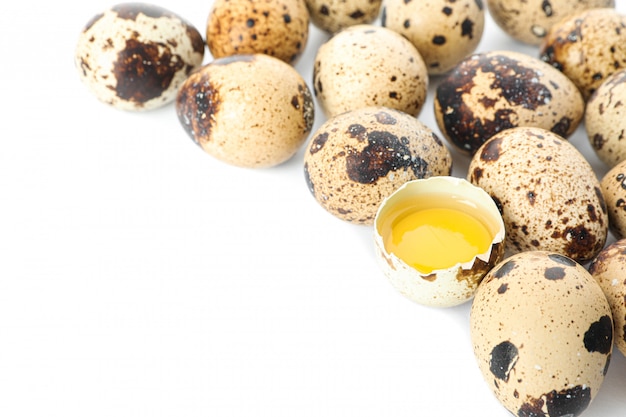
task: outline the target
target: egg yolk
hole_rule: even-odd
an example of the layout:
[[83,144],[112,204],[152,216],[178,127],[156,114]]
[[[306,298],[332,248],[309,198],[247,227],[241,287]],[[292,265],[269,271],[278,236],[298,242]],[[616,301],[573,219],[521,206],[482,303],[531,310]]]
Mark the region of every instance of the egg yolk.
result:
[[448,268],[458,263],[470,261],[477,255],[487,251],[493,239],[489,230],[480,220],[464,211],[456,208],[427,208],[413,211],[401,216],[396,217],[392,222],[391,229],[386,235],[385,246],[388,252],[393,253],[399,258],[422,273],[430,273],[435,270]]

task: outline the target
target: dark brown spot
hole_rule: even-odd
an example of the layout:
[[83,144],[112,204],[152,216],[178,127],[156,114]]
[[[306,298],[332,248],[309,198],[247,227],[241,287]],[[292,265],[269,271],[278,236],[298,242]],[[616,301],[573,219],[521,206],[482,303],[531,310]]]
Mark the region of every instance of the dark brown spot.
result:
[[603,146],[606,141],[601,134],[595,133],[592,139],[592,141],[593,147],[597,150],[601,150]]
[[283,14],[283,19],[284,23],[288,24],[291,23],[292,19],[290,15],[288,14]]
[[255,26],[255,22],[254,19],[250,18],[246,20],[246,26],[249,28],[251,28]]
[[411,20],[407,19],[403,22],[403,27],[406,29],[410,28],[410,21]]
[[566,254],[570,257],[576,260],[581,261],[587,260],[586,257],[590,249],[594,248],[597,242],[596,238],[588,229],[581,225],[575,227],[567,228],[562,237],[566,239],[568,242],[566,249]]
[[463,37],[466,36],[470,39],[474,38],[473,37],[473,32],[474,22],[468,18],[467,18],[462,22],[461,29],[462,27],[462,32],[461,34]]
[[570,118],[563,116],[553,127],[552,125],[551,131],[561,136],[562,137],[566,137],[569,135],[571,126],[572,126],[572,121]]
[[510,373],[514,367],[518,359],[519,355],[518,349],[515,345],[508,341],[504,341],[495,346],[491,351],[490,360],[490,371],[496,378],[506,382],[508,381]]
[[541,6],[544,13],[547,17],[549,17],[553,15],[553,10],[550,1],[546,0],[543,0],[542,4]]
[[360,19],[364,16],[365,16],[364,12],[361,11],[361,10],[357,10],[349,14],[349,16],[350,18],[355,20]]
[[471,182],[475,183],[479,182],[483,175],[484,171],[482,168],[476,167],[475,167],[472,172]]
[[564,278],[566,274],[564,268],[560,267],[550,267],[545,269],[544,273],[544,277],[549,280],[559,280]]
[[218,113],[221,103],[219,92],[211,83],[211,81],[206,73],[197,72],[191,75],[181,87],[176,98],[176,110],[178,118],[180,122],[190,137],[198,144],[209,141],[211,134],[211,129],[215,121],[214,115]]
[[363,126],[359,124],[353,124],[348,127],[347,133],[351,136],[349,137],[355,138],[361,141],[365,140],[367,136],[367,129]]
[[446,16],[450,16],[452,14],[453,10],[449,7],[448,8],[447,6],[442,9],[442,13],[446,15]]
[[[515,110],[511,108],[502,108],[495,111],[492,119],[476,116],[471,105],[472,101],[466,99],[475,85],[474,79],[479,72],[493,74],[493,80],[489,87],[493,90],[499,91],[502,99],[512,106],[520,106],[525,109],[534,110],[550,102],[552,96],[549,89],[537,80],[541,78],[536,71],[521,64],[516,60],[503,55],[496,55],[482,54],[463,61],[437,86],[435,99],[442,110],[443,126],[452,143],[467,153],[472,154],[488,139],[503,130],[516,127],[517,120]],[[483,104],[490,104],[487,100]]]
[[498,161],[500,154],[500,146],[502,142],[502,138],[493,138],[485,144],[482,149],[480,156],[481,161],[489,162]]
[[496,269],[493,273],[493,276],[498,279],[502,278],[503,277],[512,271],[517,265],[515,261],[513,260],[509,260]]
[[534,191],[529,191],[527,194],[527,198],[532,207],[535,203],[536,199],[536,195],[535,195]]
[[498,294],[503,294],[507,291],[508,287],[508,285],[507,283],[503,283],[497,290]]
[[317,135],[312,141],[310,148],[310,154],[314,154],[321,150],[324,146],[329,137],[329,133],[325,132]]
[[361,152],[353,151],[346,156],[346,169],[348,176],[351,180],[359,183],[368,184],[374,183],[381,177],[386,176],[389,172],[403,169],[405,170],[410,168],[413,172],[416,178],[422,178],[428,173],[428,163],[419,157],[413,157],[408,147],[401,142],[397,137],[388,132],[374,131],[368,134],[368,143]]
[[158,97],[168,89],[175,74],[185,66],[181,57],[171,53],[170,49],[163,44],[158,44],[150,42],[141,42],[134,38],[126,39],[125,48],[118,53],[117,59],[113,65],[113,69],[117,82],[115,89],[117,96],[122,99],[141,104]]
[[613,341],[613,323],[611,317],[607,315],[603,316],[597,321],[591,324],[589,328],[585,333],[584,338],[584,345],[588,352],[598,352],[602,354],[610,354]]
[[319,10],[319,12],[321,15],[328,16],[329,14],[329,9],[327,5],[322,5]]
[[432,39],[432,43],[436,45],[442,45],[446,43],[446,39],[445,36],[441,35],[435,35]]

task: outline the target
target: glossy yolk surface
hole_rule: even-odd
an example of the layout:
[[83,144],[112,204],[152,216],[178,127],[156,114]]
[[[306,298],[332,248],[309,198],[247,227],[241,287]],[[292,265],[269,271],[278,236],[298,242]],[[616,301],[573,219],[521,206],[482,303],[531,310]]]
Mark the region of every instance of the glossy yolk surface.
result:
[[460,262],[466,262],[472,260],[474,256],[486,252],[492,241],[492,237],[488,229],[481,221],[459,209],[449,208],[430,208],[411,212],[395,220],[391,226],[391,233],[387,234],[385,245],[388,252],[392,252],[406,263],[422,273],[430,273],[434,270],[448,268]]

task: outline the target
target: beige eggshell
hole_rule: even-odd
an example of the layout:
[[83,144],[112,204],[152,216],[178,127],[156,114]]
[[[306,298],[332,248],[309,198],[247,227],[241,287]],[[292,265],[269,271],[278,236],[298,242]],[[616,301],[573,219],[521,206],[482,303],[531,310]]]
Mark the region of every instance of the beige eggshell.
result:
[[600,389],[609,366],[613,345],[613,324],[610,307],[599,285],[585,268],[570,258],[557,253],[542,251],[528,251],[511,256],[494,267],[484,278],[476,292],[470,311],[470,335],[477,363],[486,383],[504,407],[516,416],[578,416],[590,405]]
[[612,234],[618,239],[626,238],[626,160],[619,163],[608,171],[602,178],[601,183],[601,190],[605,200],[608,212],[609,220],[609,228]]
[[413,44],[404,37],[389,29],[370,25],[355,25],[340,31],[319,47],[315,58],[313,72],[314,92],[322,109],[328,118],[349,110],[370,106],[383,106],[403,111],[415,117],[419,114],[426,99],[428,84],[428,75],[423,59]]
[[491,51],[475,54],[466,58],[441,80],[436,89],[434,107],[436,120],[440,129],[449,142],[462,152],[471,155],[490,137],[503,130],[522,126],[537,127],[549,130],[565,138],[570,137],[582,120],[585,108],[584,101],[576,87],[564,74],[538,59],[522,53],[507,51]]
[[540,128],[520,127],[503,131],[490,138],[472,157],[468,170],[468,180],[486,190],[500,207],[506,227],[508,253],[532,250],[545,250],[560,253],[581,262],[589,261],[599,253],[606,243],[609,224],[607,210],[598,180],[592,168],[581,153],[570,143],[552,132]]
[[381,107],[366,107],[343,113],[329,119],[314,132],[305,150],[304,163],[305,176],[309,189],[319,204],[327,211],[337,217],[350,223],[371,225],[381,201],[396,189],[409,180],[437,175],[450,175],[452,166],[452,159],[449,151],[432,130],[412,116],[394,109]]
[[[434,307],[453,307],[471,300],[484,275],[504,257],[504,249],[505,227],[501,216],[495,203],[483,189],[474,186],[464,179],[450,176],[434,176],[427,178],[408,181],[383,201],[380,205],[375,218],[374,238],[376,258],[383,272],[393,286],[405,297],[419,304]],[[468,262],[459,262],[445,269],[438,269],[426,274],[420,272],[386,249],[383,224],[392,213],[395,207],[409,202],[413,205],[420,204],[425,208],[435,207],[436,202],[431,201],[435,195],[440,200],[461,202],[467,208],[476,208],[482,217],[480,221],[491,229],[493,240],[487,251],[477,255]],[[420,196],[427,196],[418,202],[414,199]]]
[[348,27],[360,24],[368,24],[373,22],[378,16],[381,8],[382,0],[305,0],[310,16],[311,22],[317,27],[329,33],[334,33]]
[[614,339],[615,345],[622,354],[626,355],[626,335],[625,331],[626,327],[626,240],[622,239],[612,243],[603,249],[593,261],[589,265],[588,270],[601,287],[611,308],[614,324]]
[[214,58],[219,58],[239,54],[266,54],[280,59],[290,64],[295,64],[305,49],[309,34],[309,14],[304,0],[215,0],[209,14],[206,27],[206,41],[209,49]]
[[600,8],[587,10],[565,18],[552,27],[541,44],[539,54],[541,59],[563,72],[579,88],[585,99],[588,99],[607,77],[621,69],[626,67],[626,16],[611,8]]
[[614,0],[536,0],[486,0],[488,9],[496,24],[509,35],[517,40],[530,45],[540,45],[550,28],[566,17],[593,8],[601,8],[614,7]]
[[382,25],[399,33],[411,41],[416,47],[425,61],[429,74],[443,74],[450,70],[464,58],[476,49],[482,37],[484,28],[485,14],[482,1],[470,0],[460,0],[453,2],[446,0],[424,0],[416,1],[394,0],[385,0],[382,17]]
[[602,162],[611,167],[626,159],[626,119],[626,69],[617,72],[608,77],[591,96],[586,105],[585,120],[586,133],[593,150]]
[[291,158],[304,143],[313,126],[314,118],[314,104],[310,90],[298,72],[290,65],[276,58],[262,54],[250,55],[239,55],[217,59],[191,74],[181,87],[176,100],[176,109],[179,121],[190,137],[208,153],[222,161],[239,167],[258,168],[275,166]]
[[99,100],[121,110],[140,111],[158,108],[173,101],[179,88],[191,71],[200,66],[204,56],[204,42],[199,32],[189,23],[177,15],[161,7],[144,3],[120,3],[93,17],[80,34],[75,51],[75,63],[82,81]]

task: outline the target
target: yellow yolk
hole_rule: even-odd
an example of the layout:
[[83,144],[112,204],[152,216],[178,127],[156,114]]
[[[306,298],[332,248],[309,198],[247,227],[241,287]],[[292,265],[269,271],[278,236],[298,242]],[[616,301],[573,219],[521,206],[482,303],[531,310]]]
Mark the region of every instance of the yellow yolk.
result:
[[487,251],[493,239],[489,230],[481,221],[464,210],[453,208],[427,208],[419,210],[411,211],[392,220],[384,243],[387,251],[393,253],[399,258],[422,273],[429,273],[437,269],[446,269],[458,263],[470,261],[476,256]]

